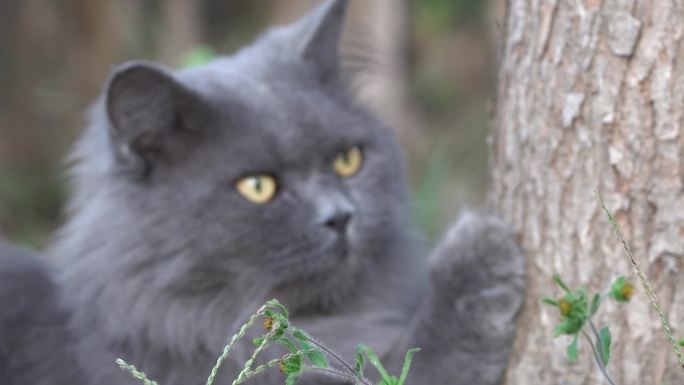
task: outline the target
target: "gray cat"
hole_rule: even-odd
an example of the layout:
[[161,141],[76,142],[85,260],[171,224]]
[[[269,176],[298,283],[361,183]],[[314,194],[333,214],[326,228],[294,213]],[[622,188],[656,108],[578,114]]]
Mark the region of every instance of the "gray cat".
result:
[[[202,385],[228,337],[262,302],[276,297],[293,311],[293,322],[353,360],[354,346],[364,342],[380,352],[390,369],[397,372],[407,348],[419,346],[408,384],[495,384],[500,382],[512,347],[515,318],[522,303],[524,286],[524,258],[505,225],[493,218],[467,213],[449,231],[428,259],[422,258],[409,225],[403,159],[391,132],[350,97],[349,80],[339,68],[338,46],[347,0],[329,0],[295,25],[270,30],[250,47],[197,68],[174,72],[148,63],[129,63],[114,70],[101,99],[92,110],[90,124],[73,153],[73,195],[68,208],[68,218],[50,252],[54,268],[4,252],[0,264],[0,380],[4,384],[124,385],[137,383],[113,363],[118,356],[137,366],[162,385]],[[217,385],[231,382],[248,353],[246,346],[239,349],[221,371]],[[283,384],[281,373],[272,369],[252,383]],[[336,383],[311,373],[300,380],[306,384]]]

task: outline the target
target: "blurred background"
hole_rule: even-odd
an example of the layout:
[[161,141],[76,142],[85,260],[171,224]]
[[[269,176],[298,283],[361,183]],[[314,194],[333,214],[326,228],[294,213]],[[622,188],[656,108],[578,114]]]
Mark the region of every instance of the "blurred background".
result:
[[[225,55],[252,41],[266,27],[295,20],[319,1],[315,0],[60,0],[0,0],[0,235],[26,245],[42,248],[61,219],[63,203],[67,192],[63,158],[84,126],[84,112],[98,95],[110,69],[117,63],[133,59],[154,60],[175,68],[202,63],[216,55]],[[495,44],[500,12],[497,0],[353,0],[342,47],[346,67],[355,72],[359,100],[370,107],[397,131],[408,157],[415,218],[427,238],[432,240],[463,207],[480,207],[484,202],[487,180],[487,129],[494,89],[497,50]]]

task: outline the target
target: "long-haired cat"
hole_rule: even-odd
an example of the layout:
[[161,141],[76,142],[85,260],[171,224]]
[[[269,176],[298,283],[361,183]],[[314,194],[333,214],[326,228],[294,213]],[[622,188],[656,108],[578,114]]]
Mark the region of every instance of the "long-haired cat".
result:
[[[73,193],[68,208],[68,218],[49,253],[51,266],[6,252],[0,261],[0,379],[6,384],[124,385],[136,383],[113,362],[119,357],[133,363],[162,385],[202,385],[228,337],[262,302],[276,297],[293,311],[293,321],[351,359],[356,343],[366,343],[381,353],[390,368],[396,371],[407,348],[421,347],[408,380],[410,384],[496,384],[501,380],[512,345],[515,318],[523,300],[524,258],[505,226],[496,219],[470,214],[462,216],[427,258],[416,245],[410,227],[402,156],[391,131],[352,99],[348,78],[339,67],[338,46],[347,0],[329,0],[294,25],[272,29],[250,46],[200,67],[177,71],[142,62],[124,64],[114,71],[92,112],[89,125],[72,154]],[[221,371],[217,385],[233,380],[248,351],[239,349]],[[278,370],[269,371],[252,383],[275,384],[284,382]],[[335,383],[311,374],[300,379],[305,383]]]

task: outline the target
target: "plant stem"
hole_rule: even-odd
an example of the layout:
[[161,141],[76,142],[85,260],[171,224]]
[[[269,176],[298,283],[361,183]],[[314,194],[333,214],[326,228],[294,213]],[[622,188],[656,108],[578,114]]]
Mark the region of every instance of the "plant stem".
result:
[[596,339],[600,356],[604,366],[607,365],[607,362],[603,362],[604,352],[603,349],[603,345],[601,342],[601,338],[599,333],[596,327],[591,319],[588,319],[588,322]]
[[229,357],[230,352],[238,340],[242,338],[246,333],[247,330],[253,325],[257,318],[261,316],[268,306],[264,305],[254,314],[250,317],[246,323],[242,325],[238,332],[232,336],[230,343],[226,345],[221,355],[217,360],[214,366],[211,371],[210,375],[207,380],[206,385],[212,385],[215,380],[217,373],[219,369],[222,365],[224,361]]
[[607,370],[603,364],[602,359],[596,349],[593,342],[589,336],[583,328],[582,333],[586,338],[590,345],[592,349],[596,363],[609,384],[612,385],[616,385],[608,373]]
[[308,336],[307,340],[319,348],[327,353],[336,360],[344,366],[347,370],[353,374],[355,380],[359,380],[362,384],[367,385],[372,385],[367,379],[361,376],[357,376],[356,371],[342,358],[333,351],[325,346],[314,339]]
[[275,333],[280,326],[276,320],[273,326],[271,331],[264,337],[261,343],[254,351],[252,355],[246,362],[242,370],[239,374],[237,378],[233,381],[232,385],[236,385],[244,381],[247,375],[251,372],[251,368],[258,354],[262,352],[269,344],[269,340]]
[[123,360],[119,358],[115,361],[120,367],[123,370],[130,372],[133,377],[142,381],[146,385],[159,385],[154,381],[150,380],[146,375],[146,374],[140,371],[133,365],[127,363]]
[[599,193],[595,190],[594,193],[613,228],[615,233],[622,245],[629,258],[632,265],[635,270],[635,274],[639,279],[642,286],[645,290],[652,305],[652,306],[657,313],[664,328],[667,336],[673,348],[673,351],[680,367],[684,370],[684,359],[677,343],[672,333],[670,325],[664,314],[655,294],[644,273],[639,266],[635,258],[625,240],[619,227],[612,216]]
[[308,349],[306,350],[302,350],[295,353],[290,353],[261,365],[246,373],[240,380],[235,382],[236,385],[244,382],[248,379],[261,373],[267,369],[275,366],[280,364],[281,361],[286,360],[297,356],[301,356],[317,351],[314,349]]
[[[311,367],[306,370],[312,372],[317,372],[323,374],[327,376],[334,377],[347,381],[349,381],[355,384],[362,380],[357,377],[335,369],[330,368],[326,368]],[[362,382],[363,384],[367,384],[366,382]]]

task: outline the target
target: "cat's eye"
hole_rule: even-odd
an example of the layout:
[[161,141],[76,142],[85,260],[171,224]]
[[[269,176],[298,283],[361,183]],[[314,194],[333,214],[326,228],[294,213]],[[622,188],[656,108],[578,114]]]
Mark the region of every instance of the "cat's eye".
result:
[[260,174],[258,175],[252,175],[241,178],[237,183],[236,186],[237,191],[246,199],[255,204],[264,204],[272,200],[276,193],[277,189],[277,183],[274,177],[266,174]]
[[358,146],[353,146],[337,154],[333,163],[333,168],[337,174],[345,178],[351,177],[359,171],[363,163],[363,154],[361,150]]

